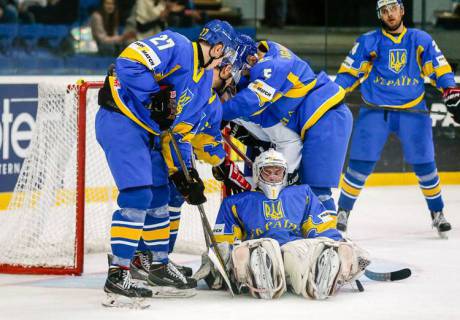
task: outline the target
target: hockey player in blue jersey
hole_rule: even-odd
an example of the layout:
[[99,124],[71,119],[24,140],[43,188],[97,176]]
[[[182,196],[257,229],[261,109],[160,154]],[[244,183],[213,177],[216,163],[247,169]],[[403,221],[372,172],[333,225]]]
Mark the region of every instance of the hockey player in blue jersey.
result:
[[[194,137],[190,141],[196,158],[210,164],[214,165],[212,170],[218,180],[223,181],[227,188],[234,193],[252,189],[250,185],[246,180],[235,164],[230,160],[226,159],[226,153],[224,149],[220,130],[222,114],[222,107],[218,93],[222,93],[234,74],[240,69],[232,60],[224,58],[221,64],[213,70],[213,85],[214,93],[204,111]],[[162,236],[149,239],[150,246],[155,247],[155,257],[161,252],[165,256],[173,251],[180,224],[181,208],[185,200],[183,196],[178,190],[173,182],[169,183],[170,198],[168,204],[169,215],[165,215],[153,221],[156,226],[157,233],[161,232]],[[144,239],[141,240],[131,264],[131,273],[134,279],[147,281],[151,265],[156,262]],[[178,270],[186,276],[192,276],[192,269],[184,266],[178,266],[173,261],[169,260]],[[179,294],[184,295],[183,291],[174,293],[175,297]],[[167,294],[172,295],[172,292],[163,292],[163,297]]]
[[[294,293],[315,299],[324,299],[336,292],[338,287],[359,277],[369,262],[366,253],[349,241],[345,241],[335,227],[335,216],[331,215],[307,185],[287,186],[287,162],[281,153],[269,148],[255,159],[253,170],[253,177],[257,190],[249,192],[245,192],[225,198],[219,211],[214,229],[215,238],[231,269],[235,286],[240,289],[246,288],[255,297],[267,299],[277,298],[285,292],[288,285]],[[221,281],[204,255],[202,268],[193,276],[199,279],[204,278],[210,287],[215,289],[221,287]]]
[[[104,151],[111,171],[119,191],[118,204],[121,209],[114,211],[111,228],[111,244],[113,256],[111,260],[108,276],[104,289],[109,295],[119,299],[123,296],[133,298],[152,296],[152,289],[158,287],[169,287],[177,289],[189,289],[196,286],[195,280],[184,277],[169,261],[166,253],[149,240],[169,237],[169,228],[164,229],[155,222],[168,216],[167,204],[169,199],[168,176],[189,203],[200,204],[206,201],[203,184],[196,171],[189,170],[194,181],[187,183],[173,148],[170,136],[161,132],[168,129],[172,131],[187,166],[191,166],[191,153],[190,142],[197,133],[204,111],[212,101],[214,95],[212,89],[213,70],[224,58],[234,55],[234,30],[228,23],[214,19],[204,27],[197,42],[192,42],[183,36],[168,30],[146,39],[134,42],[125,49],[116,60],[115,68],[106,79],[104,87],[99,91],[99,103],[101,107],[96,116],[96,137]],[[148,249],[153,253],[155,264],[150,270],[148,281],[150,288],[137,287],[130,279],[129,265],[141,237]],[[109,297],[108,306],[118,301]],[[160,86],[166,86],[166,90],[160,90]]]
[[[432,135],[432,122],[429,115],[421,112],[428,110],[424,99],[424,77],[428,77],[434,85],[444,93],[444,98],[449,110],[456,116],[460,115],[459,110],[460,93],[456,86],[451,68],[435,41],[424,31],[406,28],[403,23],[404,7],[401,0],[378,0],[377,5],[377,14],[382,24],[382,28],[365,34],[358,38],[349,54],[341,66],[335,82],[349,92],[361,84],[361,92],[364,103],[374,108],[370,109],[362,108],[355,124],[351,145],[350,160],[344,179],[339,201],[338,222],[338,229],[346,232],[348,216],[365,183],[367,177],[372,172],[390,132],[396,133],[402,144],[405,161],[412,165],[431,214],[432,224],[442,237],[452,228],[444,216],[440,184],[435,162]],[[407,108],[416,112],[404,112]],[[377,111],[375,107],[384,107]]]
[[262,41],[257,44],[246,37],[245,49],[239,57],[250,66],[248,77],[243,77],[237,94],[223,104],[223,119],[240,121],[247,128],[259,138],[275,144],[277,149],[288,159],[290,174],[295,176],[295,170],[299,167],[301,183],[308,184],[330,212],[335,212],[335,205],[331,195],[331,188],[338,186],[352,126],[352,114],[343,102],[345,91],[337,85],[323,72],[315,74],[308,64],[282,45],[271,41]]

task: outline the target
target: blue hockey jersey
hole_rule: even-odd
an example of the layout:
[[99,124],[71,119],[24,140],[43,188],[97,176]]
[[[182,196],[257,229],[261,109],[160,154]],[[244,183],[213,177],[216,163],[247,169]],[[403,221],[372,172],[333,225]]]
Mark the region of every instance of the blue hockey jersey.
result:
[[361,84],[361,92],[363,100],[368,104],[385,107],[398,108],[424,108],[424,104],[420,104],[423,100],[425,92],[424,87],[424,77],[429,77],[433,85],[440,89],[450,87],[455,87],[455,80],[450,66],[436,43],[429,34],[421,30],[405,28],[399,36],[394,36],[381,29],[370,32],[360,36],[338,71],[336,83],[348,91],[351,91]]
[[239,118],[259,124],[263,127],[270,127],[280,122],[297,132],[303,137],[306,131],[318,121],[325,112],[342,101],[345,95],[345,91],[330,80],[328,76],[323,72],[316,75],[308,64],[282,45],[271,41],[263,41],[259,43],[267,48],[267,52],[250,70],[249,84],[231,99],[223,104],[223,120],[230,120]]
[[[191,151],[191,142],[199,128],[199,124],[206,116],[204,111],[214,101],[212,87],[212,70],[207,71],[199,67],[198,50],[197,43],[191,42],[180,34],[167,30],[149,38],[132,43],[124,50],[116,60],[116,75],[109,78],[112,95],[119,109],[128,117],[147,131],[155,135],[160,135],[159,125],[150,118],[150,110],[146,107],[151,101],[152,96],[160,90],[160,85],[171,85],[176,92],[177,108],[177,115],[172,127],[173,132],[185,161],[190,167]],[[180,166],[168,135],[164,135],[162,139],[162,151],[170,174],[176,172]]]
[[289,186],[283,189],[277,200],[270,200],[262,192],[256,191],[245,192],[225,198],[217,215],[214,233],[217,243],[226,241],[232,244],[236,241],[242,241],[261,238],[271,238],[277,240],[280,245],[291,241],[304,238],[327,237],[339,241],[342,237],[336,229],[336,217],[330,215],[319,200],[307,185]]

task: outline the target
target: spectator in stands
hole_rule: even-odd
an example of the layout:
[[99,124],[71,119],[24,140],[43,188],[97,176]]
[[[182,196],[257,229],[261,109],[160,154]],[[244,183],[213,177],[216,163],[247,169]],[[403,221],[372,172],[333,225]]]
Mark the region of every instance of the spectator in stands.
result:
[[[28,11],[33,14],[37,23],[50,24],[71,24],[77,21],[78,16],[79,4],[79,0],[54,0],[38,1],[34,0],[32,1],[40,4],[28,7]],[[29,3],[31,1],[25,0]],[[46,2],[45,6],[42,5]]]
[[9,3],[5,0],[0,0],[0,23],[17,23],[18,21],[18,14],[17,10],[14,5],[13,5]]
[[168,1],[169,9],[170,11],[168,21],[168,25],[174,27],[190,27],[196,24],[204,21],[203,13],[195,9],[193,0],[175,0],[173,1]]
[[137,0],[136,4],[133,9],[132,15],[135,22],[135,27],[137,35],[137,39],[144,39],[148,37],[152,36],[157,33],[164,29],[166,20],[169,14],[171,8],[171,4],[163,0]]
[[102,0],[101,7],[91,15],[90,22],[93,37],[97,44],[99,54],[104,55],[118,55],[123,48],[128,43],[135,39],[135,34],[131,32],[126,32],[122,34],[119,34],[119,11],[115,0]]

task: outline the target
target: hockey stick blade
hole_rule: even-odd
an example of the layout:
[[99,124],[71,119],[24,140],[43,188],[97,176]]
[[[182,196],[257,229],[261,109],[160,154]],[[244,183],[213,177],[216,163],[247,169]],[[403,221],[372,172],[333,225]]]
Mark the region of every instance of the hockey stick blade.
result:
[[230,280],[227,275],[227,274],[223,268],[218,258],[214,252],[212,248],[211,247],[208,251],[208,256],[211,261],[223,278],[225,282],[227,285],[228,289],[233,297],[234,297],[234,293],[232,288]]
[[409,278],[411,275],[411,271],[409,268],[405,268],[400,270],[389,272],[376,272],[366,269],[364,275],[365,273],[365,276],[372,280],[377,281],[394,281],[403,280]]

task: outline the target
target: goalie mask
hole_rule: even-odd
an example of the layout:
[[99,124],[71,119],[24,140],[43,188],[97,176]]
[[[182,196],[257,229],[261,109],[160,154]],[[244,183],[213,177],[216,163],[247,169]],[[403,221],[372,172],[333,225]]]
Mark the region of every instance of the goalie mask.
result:
[[257,157],[253,165],[253,179],[255,184],[269,199],[273,200],[278,198],[279,194],[287,184],[287,162],[283,155],[273,149],[270,149],[262,153]]

